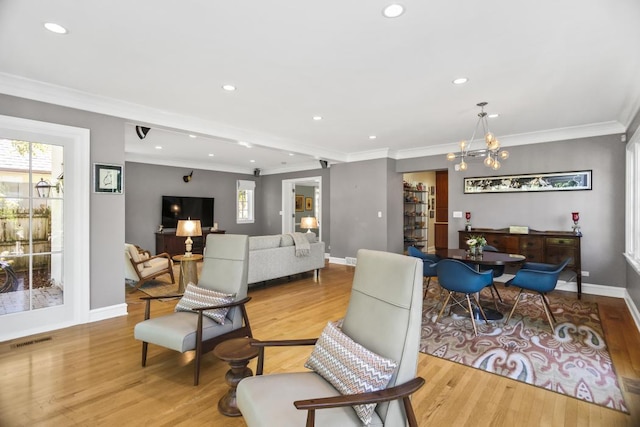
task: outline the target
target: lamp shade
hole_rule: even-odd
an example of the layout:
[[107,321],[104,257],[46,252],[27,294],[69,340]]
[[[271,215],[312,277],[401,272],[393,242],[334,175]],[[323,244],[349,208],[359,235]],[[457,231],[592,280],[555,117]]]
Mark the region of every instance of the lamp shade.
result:
[[305,229],[309,229],[316,228],[318,227],[318,223],[316,218],[314,217],[302,217],[301,220],[300,224],[300,228]]
[[193,220],[189,219],[187,220],[179,220],[177,225],[176,236],[188,237],[193,236],[201,236],[202,234],[201,224],[200,220]]

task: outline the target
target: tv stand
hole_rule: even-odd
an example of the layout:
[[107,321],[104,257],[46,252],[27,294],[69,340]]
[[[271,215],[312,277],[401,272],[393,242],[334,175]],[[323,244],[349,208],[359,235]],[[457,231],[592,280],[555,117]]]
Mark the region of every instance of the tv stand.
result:
[[[186,249],[185,244],[186,237],[176,236],[176,230],[168,231],[156,232],[156,254],[165,252],[172,256],[184,254]],[[192,253],[197,254],[203,254],[204,245],[205,239],[208,234],[225,234],[226,230],[209,231],[211,230],[203,231],[203,236],[196,236],[192,237],[193,242],[192,249]]]

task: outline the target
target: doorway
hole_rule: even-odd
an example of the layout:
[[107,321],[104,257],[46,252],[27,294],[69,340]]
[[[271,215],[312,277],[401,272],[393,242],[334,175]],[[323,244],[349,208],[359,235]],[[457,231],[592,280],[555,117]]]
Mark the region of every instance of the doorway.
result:
[[317,228],[311,228],[310,231],[316,233],[319,240],[322,240],[322,208],[321,204],[322,196],[322,176],[282,180],[282,233],[305,232],[309,229],[299,227],[303,217],[314,217],[317,221]]
[[89,316],[89,183],[87,177],[90,173],[89,130],[0,115],[0,139],[2,143],[3,159],[12,161],[0,167],[0,204],[2,236],[0,259],[4,265],[4,285],[0,296],[5,308],[2,316],[4,327],[0,333],[1,341],[53,330],[86,322]]
[[404,248],[405,252],[408,246],[415,246],[426,253],[432,253],[437,249],[448,248],[448,170],[438,170],[436,171],[426,171],[407,173],[403,174],[404,189],[403,193],[404,219],[403,224]]

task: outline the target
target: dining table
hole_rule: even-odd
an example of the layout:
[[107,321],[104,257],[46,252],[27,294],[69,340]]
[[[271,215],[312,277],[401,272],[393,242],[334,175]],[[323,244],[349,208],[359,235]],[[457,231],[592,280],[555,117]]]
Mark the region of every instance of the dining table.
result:
[[[523,255],[489,251],[483,251],[482,253],[472,255],[467,249],[449,248],[446,249],[436,249],[435,254],[441,258],[445,258],[458,260],[467,264],[472,264],[478,272],[481,266],[518,266],[527,258]],[[501,320],[505,315],[496,310],[483,306],[483,310],[488,320]],[[474,318],[482,322],[484,319],[478,309],[474,309]]]

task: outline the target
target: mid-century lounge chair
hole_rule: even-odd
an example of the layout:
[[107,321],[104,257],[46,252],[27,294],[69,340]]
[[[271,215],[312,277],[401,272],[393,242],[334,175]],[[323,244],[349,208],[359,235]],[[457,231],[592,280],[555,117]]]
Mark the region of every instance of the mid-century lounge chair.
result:
[[[423,270],[421,261],[416,258],[384,252],[360,249],[358,254],[350,301],[341,327],[333,328],[329,324],[319,339],[279,341],[258,341],[253,344],[260,347],[257,376],[241,379],[237,389],[237,404],[248,427],[350,426],[361,426],[367,423],[357,415],[354,405],[377,404],[372,412],[370,426],[418,426],[409,396],[424,384],[424,379],[416,376],[421,331]],[[313,371],[262,375],[265,347],[289,345],[315,345],[307,365],[313,364]],[[361,385],[383,376],[379,365],[375,365],[366,355],[376,359],[383,358],[397,363],[396,369],[384,372],[391,378],[388,384],[373,392],[354,391],[341,393],[336,383]],[[324,353],[341,361],[334,365],[330,363],[321,368]],[[331,345],[332,338],[338,338],[345,347]],[[332,381],[328,380],[336,370],[341,374]],[[362,387],[366,391],[372,388]]]
[[125,255],[125,278],[138,282],[132,290],[134,291],[142,286],[146,282],[164,274],[169,274],[171,279],[171,283],[175,283],[172,260],[168,253],[162,253],[151,257],[150,252],[141,248],[136,245],[125,243],[124,251]]
[[[226,295],[225,302],[204,304],[196,307],[191,306],[192,311],[180,311],[154,318],[150,318],[150,304],[152,300],[167,297],[142,297],[146,301],[145,320],[136,325],[134,331],[135,338],[142,341],[142,367],[146,365],[148,345],[150,343],[165,347],[182,353],[195,350],[194,385],[198,385],[199,379],[200,362],[202,355],[212,350],[218,344],[227,339],[253,336],[244,304],[251,299],[247,297],[248,259],[248,236],[228,234],[208,234],[201,276],[196,288],[199,293],[203,289],[213,291]],[[222,324],[207,315],[215,309],[223,309],[228,308],[228,312],[224,315]],[[210,296],[204,300],[209,300],[214,297]]]

